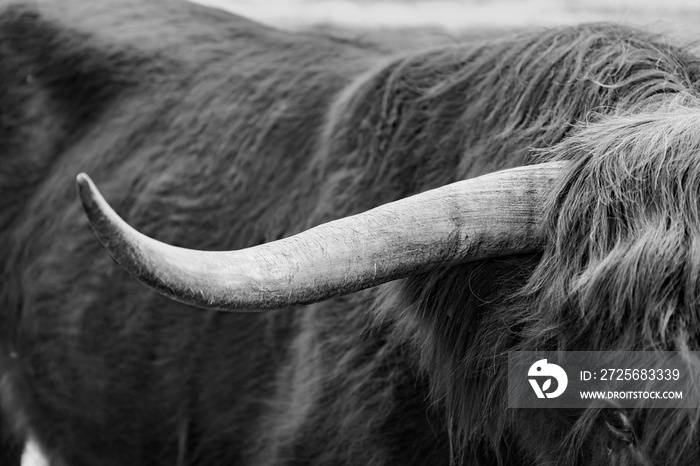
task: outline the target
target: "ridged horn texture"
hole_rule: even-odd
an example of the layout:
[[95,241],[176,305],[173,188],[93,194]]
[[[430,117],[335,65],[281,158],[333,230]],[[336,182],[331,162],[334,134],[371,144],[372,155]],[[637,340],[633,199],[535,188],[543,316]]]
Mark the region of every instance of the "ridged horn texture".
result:
[[551,162],[502,171],[448,185],[375,208],[364,213],[323,224],[288,238],[236,251],[196,251],[168,245],[141,234],[121,219],[107,203],[87,175],[81,173],[77,178],[78,191],[91,226],[98,239],[116,261],[134,277],[167,297],[203,308],[233,311],[255,311],[316,302],[443,266],[492,257],[540,250],[544,243],[542,231],[544,201],[565,169],[564,162]]

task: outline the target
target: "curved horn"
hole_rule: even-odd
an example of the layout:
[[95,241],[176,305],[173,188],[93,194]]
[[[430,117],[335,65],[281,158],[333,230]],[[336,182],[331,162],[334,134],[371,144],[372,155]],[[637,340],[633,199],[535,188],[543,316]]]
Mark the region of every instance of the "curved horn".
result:
[[380,206],[364,213],[323,224],[288,238],[237,251],[196,251],[168,245],[143,235],[124,222],[106,202],[88,176],[81,173],[77,178],[78,192],[95,235],[116,261],[136,278],[167,297],[199,307],[222,310],[262,310],[316,302],[442,266],[492,257],[540,250],[544,242],[542,235],[543,203],[553,184],[564,170],[564,162],[552,162],[498,172],[459,182]]

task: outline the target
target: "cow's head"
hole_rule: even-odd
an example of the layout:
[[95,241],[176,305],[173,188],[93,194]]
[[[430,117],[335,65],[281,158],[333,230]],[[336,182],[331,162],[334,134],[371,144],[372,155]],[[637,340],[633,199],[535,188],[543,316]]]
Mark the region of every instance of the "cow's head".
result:
[[[517,287],[499,300],[499,315],[482,316],[468,332],[472,339],[454,358],[455,348],[434,349],[425,359],[446,367],[434,369],[433,394],[443,399],[456,443],[490,440],[495,451],[510,438],[539,462],[640,465],[663,464],[691,465],[699,462],[698,409],[647,409],[507,410],[504,396],[507,372],[501,362],[509,350],[673,350],[687,355],[698,349],[700,327],[700,108],[691,97],[681,96],[648,105],[633,113],[609,116],[576,129],[568,138],[540,155],[542,163],[486,175],[439,188],[350,217],[319,226],[292,237],[240,251],[204,252],[171,247],[136,232],[114,213],[85,174],[78,177],[78,189],[95,234],[117,262],[138,279],[168,297],[208,309],[253,311],[316,302],[404,277],[423,274],[423,291],[411,298],[417,312],[425,311],[428,294],[434,308],[450,306],[449,297],[436,292],[450,267],[471,261],[536,252]],[[435,334],[449,334],[449,317],[431,327]],[[467,382],[460,371],[469,363],[479,375]],[[696,361],[688,355],[688,370],[695,370]]]

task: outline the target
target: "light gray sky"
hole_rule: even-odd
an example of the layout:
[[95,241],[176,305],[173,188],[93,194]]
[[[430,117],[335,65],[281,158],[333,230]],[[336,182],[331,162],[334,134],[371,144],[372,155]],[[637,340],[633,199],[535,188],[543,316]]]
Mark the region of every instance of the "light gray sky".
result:
[[473,26],[487,27],[492,26],[508,27],[519,26],[570,24],[588,21],[618,21],[642,25],[651,25],[664,30],[695,29],[700,15],[700,1],[696,0],[431,0],[411,0],[405,1],[383,0],[195,0],[200,3],[228,10],[274,26],[293,29],[306,27],[310,25],[329,24],[347,27],[375,28],[429,26],[441,26],[452,32],[458,32]]

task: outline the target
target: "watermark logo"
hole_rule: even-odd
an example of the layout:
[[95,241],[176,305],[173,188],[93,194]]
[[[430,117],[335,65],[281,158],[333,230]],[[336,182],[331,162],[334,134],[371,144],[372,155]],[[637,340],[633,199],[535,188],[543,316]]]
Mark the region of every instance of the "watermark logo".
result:
[[510,351],[508,355],[508,408],[556,409],[585,408],[685,408],[700,409],[700,352],[626,351]]
[[[566,373],[562,367],[552,363],[547,363],[547,359],[540,359],[531,366],[528,372],[528,379],[535,393],[538,398],[556,398],[563,394],[568,384],[568,378]],[[552,379],[556,380],[556,387],[552,392]]]

